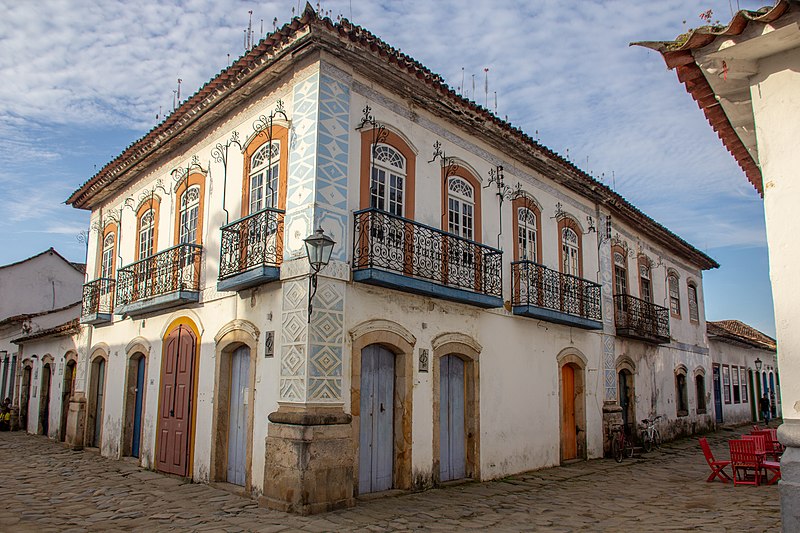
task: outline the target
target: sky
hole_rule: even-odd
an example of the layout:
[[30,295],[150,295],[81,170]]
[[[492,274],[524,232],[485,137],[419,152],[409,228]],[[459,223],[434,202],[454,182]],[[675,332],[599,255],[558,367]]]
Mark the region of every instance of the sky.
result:
[[[734,9],[757,9],[770,0],[656,0],[436,0],[331,0],[320,5],[334,20],[339,14],[364,27],[444,77],[449,86],[488,107],[613,188],[639,208],[718,261],[722,268],[704,273],[706,316],[708,320],[739,319],[770,335],[775,334],[762,201],[710,127],[702,113],[658,53],[628,44],[636,40],[668,40],[703,23],[698,14],[712,8],[714,21],[728,22]],[[86,249],[76,236],[88,226],[89,213],[64,205],[67,196],[156,124],[172,109],[180,77],[182,101],[243,53],[244,33],[251,9],[256,40],[287,21],[306,4],[293,1],[180,0],[168,1],[0,0],[0,153],[0,265],[23,259],[52,246],[72,261],[84,262]]]

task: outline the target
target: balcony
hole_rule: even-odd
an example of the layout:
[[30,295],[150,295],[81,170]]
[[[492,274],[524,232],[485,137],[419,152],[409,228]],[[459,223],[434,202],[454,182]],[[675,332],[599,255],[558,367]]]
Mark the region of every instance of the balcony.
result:
[[512,262],[512,310],[514,314],[590,330],[602,329],[601,296],[601,286],[597,283],[555,271],[544,266],[530,261]]
[[407,219],[374,209],[365,209],[354,213],[354,226],[353,277],[355,281],[487,308],[502,306],[502,255],[501,251]]
[[614,295],[615,315],[615,323],[617,335],[628,337],[656,344],[662,344],[670,342],[669,315],[668,309],[626,294]]
[[106,278],[100,278],[84,284],[83,289],[82,310],[80,320],[80,324],[87,324],[96,325],[111,322],[114,307],[115,279]]
[[117,299],[116,314],[135,316],[199,301],[199,291],[200,265],[203,246],[185,243],[175,246],[120,269],[117,280]]
[[217,285],[218,291],[237,291],[280,279],[280,265],[283,254],[283,224],[284,210],[266,208],[222,227],[219,279]]

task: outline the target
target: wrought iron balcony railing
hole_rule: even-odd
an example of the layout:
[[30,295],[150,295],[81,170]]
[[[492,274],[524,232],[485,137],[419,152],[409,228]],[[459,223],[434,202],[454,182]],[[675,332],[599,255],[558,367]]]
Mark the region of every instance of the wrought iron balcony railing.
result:
[[502,298],[502,255],[501,251],[411,220],[374,209],[365,209],[354,213],[354,270],[378,269],[448,287],[485,294],[494,298]]
[[669,309],[626,294],[614,295],[615,313],[615,323],[617,334],[661,342],[668,342],[670,337],[669,318]]
[[117,279],[117,306],[129,305],[135,302],[179,291],[198,291],[199,287],[202,246],[196,244],[184,243],[172,247],[119,269]]
[[83,289],[82,309],[81,318],[86,319],[100,315],[112,315],[114,306],[115,280],[110,278],[100,278],[84,284]]
[[540,264],[530,261],[512,262],[512,307],[529,306],[547,309],[598,322],[602,321],[601,304],[601,286],[591,281],[550,269]]
[[284,210],[266,208],[222,227],[219,279],[223,280],[258,267],[271,266],[279,267],[283,254],[283,226]]

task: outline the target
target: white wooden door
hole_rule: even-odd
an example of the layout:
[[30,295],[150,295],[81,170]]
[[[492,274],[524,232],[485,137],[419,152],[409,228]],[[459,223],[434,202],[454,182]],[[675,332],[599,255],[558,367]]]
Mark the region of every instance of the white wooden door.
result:
[[360,414],[359,488],[359,493],[379,492],[393,487],[393,463],[394,451],[393,440],[394,354],[382,346],[370,345],[362,350]]
[[246,456],[247,410],[250,354],[248,346],[244,346],[237,349],[231,357],[231,374],[229,410],[227,477],[228,483],[245,486]]
[[440,480],[445,481],[459,479],[466,477],[466,444],[465,421],[465,383],[464,364],[463,360],[453,354],[440,358]]

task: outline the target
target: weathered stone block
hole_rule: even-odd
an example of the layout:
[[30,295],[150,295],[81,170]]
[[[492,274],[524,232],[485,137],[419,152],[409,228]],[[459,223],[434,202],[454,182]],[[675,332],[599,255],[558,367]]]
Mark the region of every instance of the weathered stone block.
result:
[[86,398],[82,395],[77,395],[70,401],[67,419],[67,426],[65,442],[72,450],[81,450],[84,446],[84,435],[86,415]]
[[325,425],[307,425],[270,422],[266,442],[266,459],[263,503],[273,509],[305,515],[329,511],[340,508],[353,506],[355,502],[353,495],[354,457],[350,422],[342,423],[338,423]]

